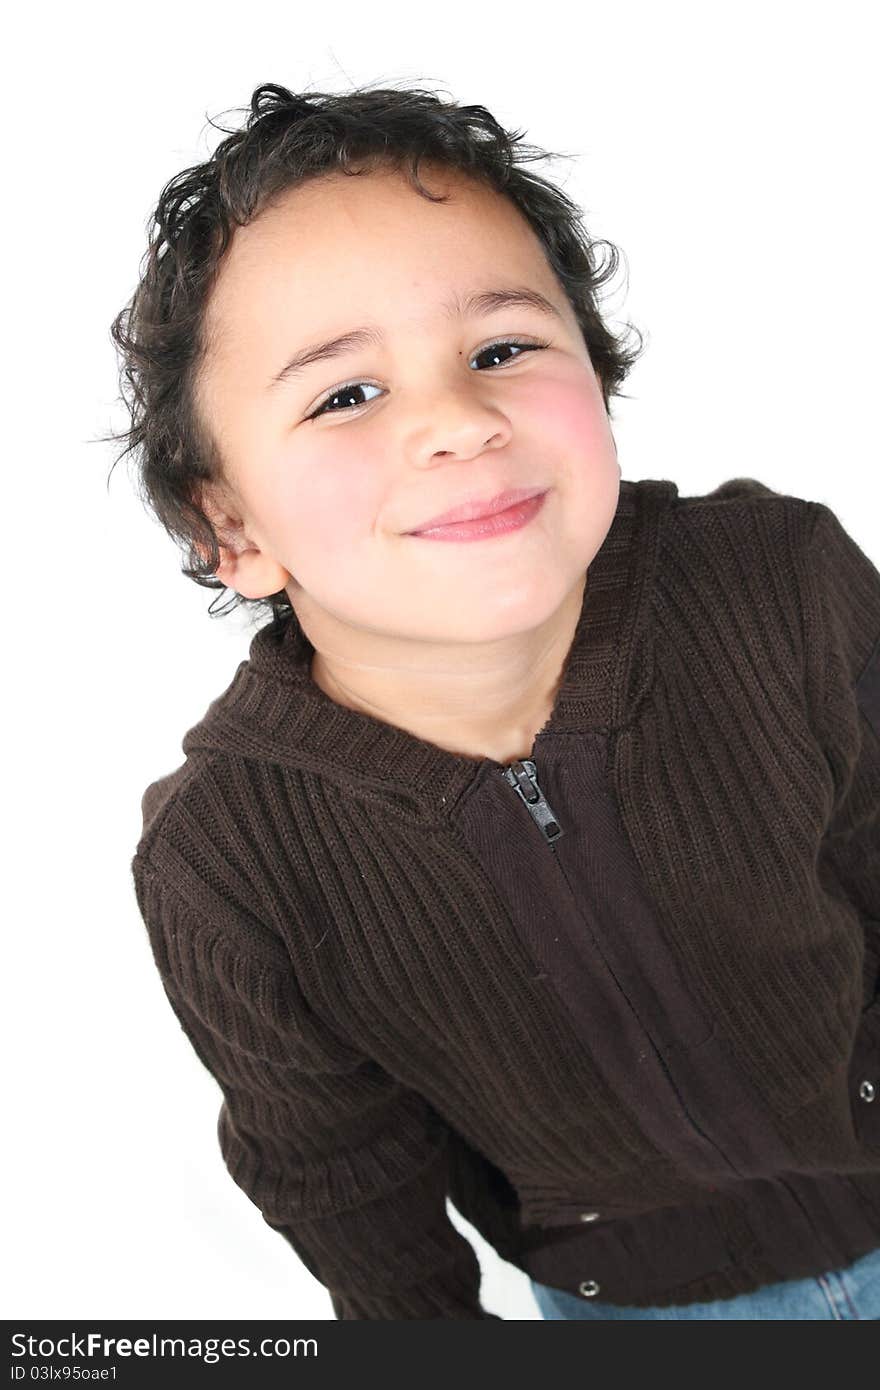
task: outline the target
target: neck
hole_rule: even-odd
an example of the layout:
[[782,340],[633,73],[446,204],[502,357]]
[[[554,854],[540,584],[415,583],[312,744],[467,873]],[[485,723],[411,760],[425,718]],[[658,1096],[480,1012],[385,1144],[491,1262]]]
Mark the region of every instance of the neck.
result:
[[585,574],[559,607],[541,626],[482,650],[467,653],[467,661],[412,667],[397,662],[372,664],[316,646],[311,665],[311,679],[333,701],[410,732],[414,736],[459,755],[479,759],[487,757],[504,764],[530,756],[536,735],[550,717],[581,612],[586,578]]

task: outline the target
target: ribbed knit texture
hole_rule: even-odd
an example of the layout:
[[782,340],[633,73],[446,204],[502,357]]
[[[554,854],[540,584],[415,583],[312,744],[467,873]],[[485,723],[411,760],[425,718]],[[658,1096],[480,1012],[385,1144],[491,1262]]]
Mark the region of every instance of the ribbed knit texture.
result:
[[[661,1236],[652,1290],[613,1301],[665,1302],[732,1296],[778,1277],[778,1255],[762,1244],[777,1191],[769,1165],[751,1185],[717,1184],[663,1151],[624,1100],[553,978],[510,924],[524,910],[516,875],[549,865],[536,836],[533,867],[520,855],[507,898],[466,835],[467,814],[497,781],[498,764],[456,755],[330,700],[309,678],[310,645],[295,620],[261,629],[227,689],[183,740],[186,762],[144,792],[143,830],[132,864],[136,896],[166,994],[189,1041],[222,1090],[217,1138],[231,1176],[329,1291],[337,1318],[484,1318],[477,1256],[446,1215],[451,1153],[463,1145],[486,1162],[505,1215],[491,1215],[485,1191],[472,1198],[501,1254],[528,1269],[524,1250],[595,1202],[651,1231],[655,1212],[680,1222],[711,1204],[725,1269],[663,1276]],[[880,823],[880,574],[828,508],[737,478],[704,497],[679,498],[673,483],[623,481],[616,519],[588,572],[583,608],[553,712],[535,746],[562,748],[572,735],[599,739],[620,825],[669,952],[749,1092],[772,1119],[797,1175],[840,1175],[856,1206],[840,1248],[854,1257],[880,1240]],[[873,1077],[879,1099],[867,1106],[852,1095],[853,1047],[860,1077]],[[821,1233],[821,1213],[805,1209],[804,1221]],[[617,864],[600,866],[614,887]],[[575,794],[558,782],[560,805]]]

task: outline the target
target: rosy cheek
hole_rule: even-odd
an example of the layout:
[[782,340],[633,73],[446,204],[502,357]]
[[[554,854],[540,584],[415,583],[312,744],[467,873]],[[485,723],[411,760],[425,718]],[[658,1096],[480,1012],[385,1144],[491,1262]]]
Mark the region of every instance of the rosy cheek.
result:
[[580,372],[575,379],[549,379],[535,384],[529,399],[529,418],[534,425],[539,426],[545,438],[557,448],[570,453],[604,443],[608,437],[608,422],[600,390],[595,380]]

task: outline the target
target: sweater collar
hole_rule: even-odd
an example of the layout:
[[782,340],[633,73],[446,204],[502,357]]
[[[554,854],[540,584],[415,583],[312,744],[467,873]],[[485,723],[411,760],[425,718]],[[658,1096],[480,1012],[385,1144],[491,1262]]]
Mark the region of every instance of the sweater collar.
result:
[[[181,746],[185,755],[200,749],[258,759],[277,765],[325,774],[350,785],[354,779],[401,792],[407,799],[429,806],[451,802],[486,768],[501,768],[499,763],[452,753],[393,725],[335,703],[310,678],[313,647],[292,612],[258,629],[228,688],[212,702],[201,721],[186,733]],[[677,494],[676,484],[663,480],[622,480],[613,521],[588,570],[581,611],[551,715],[538,735],[539,740],[570,732],[610,731],[626,723],[651,685],[653,666],[647,617],[659,535],[659,518]]]

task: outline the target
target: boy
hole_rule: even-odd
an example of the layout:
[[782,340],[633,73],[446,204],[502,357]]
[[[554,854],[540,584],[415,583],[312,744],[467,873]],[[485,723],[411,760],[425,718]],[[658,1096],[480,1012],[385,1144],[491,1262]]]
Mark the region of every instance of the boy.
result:
[[688,500],[670,482],[622,482],[607,408],[633,360],[600,319],[594,250],[560,191],[514,167],[512,142],[483,108],[445,105],[425,93],[377,91],[307,101],[271,84],[253,93],[249,126],[164,190],[143,282],[113,330],[136,383],[130,435],[156,515],[191,548],[188,575],[273,609],[229,687],[184,739],[185,764],[147,789],[133,871],[138,900],[169,1000],[195,1049],[223,1089],[219,1139],[230,1173],[325,1286],[338,1318],[483,1318],[476,1256],[445,1214],[447,1193],[501,1254],[529,1274],[546,1316],[788,1316],[778,1299],[813,1293],[813,1317],[833,1316],[828,1279],[865,1280],[880,1258],[879,1000],[880,576],[827,508],[742,479]]

